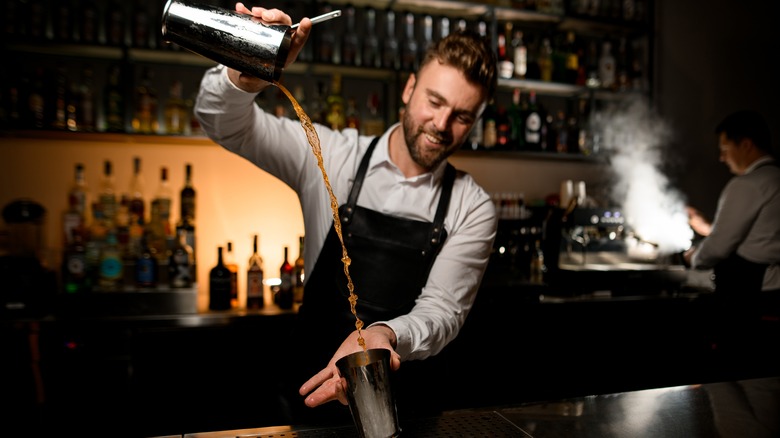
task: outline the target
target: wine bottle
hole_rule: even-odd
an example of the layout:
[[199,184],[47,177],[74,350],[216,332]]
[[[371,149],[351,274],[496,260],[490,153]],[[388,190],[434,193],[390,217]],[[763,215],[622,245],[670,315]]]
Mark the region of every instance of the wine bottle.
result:
[[298,256],[294,262],[293,281],[293,301],[298,304],[302,303],[304,294],[304,280],[305,276],[304,265],[304,236],[299,236],[299,249]]
[[258,249],[258,241],[259,237],[256,233],[253,237],[253,252],[248,260],[247,275],[247,288],[246,309],[260,309],[264,307],[264,286],[263,282],[264,278],[263,261]]
[[171,252],[168,263],[168,279],[170,288],[191,288],[194,282],[193,259],[193,253],[192,249],[188,244],[186,240],[186,232],[183,230],[179,230],[177,236],[177,240]]
[[231,241],[228,241],[226,247],[226,251],[224,259],[224,264],[230,271],[231,285],[230,302],[231,308],[238,308],[238,267],[233,250],[233,246]]
[[231,307],[230,298],[231,300],[231,272],[224,263],[223,254],[223,246],[218,246],[218,257],[217,264],[209,271],[209,310],[229,310]]
[[280,268],[280,283],[277,289],[276,288],[274,299],[278,307],[282,309],[288,309],[292,308],[293,302],[293,293],[294,271],[293,265],[290,264],[288,260],[289,254],[289,246],[284,246],[284,257],[283,262]]

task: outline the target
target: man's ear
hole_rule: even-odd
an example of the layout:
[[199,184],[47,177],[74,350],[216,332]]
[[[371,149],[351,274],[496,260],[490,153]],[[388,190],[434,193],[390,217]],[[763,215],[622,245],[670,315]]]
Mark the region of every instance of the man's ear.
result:
[[402,101],[405,105],[408,104],[415,87],[416,81],[416,77],[414,73],[412,73],[407,80],[402,94]]

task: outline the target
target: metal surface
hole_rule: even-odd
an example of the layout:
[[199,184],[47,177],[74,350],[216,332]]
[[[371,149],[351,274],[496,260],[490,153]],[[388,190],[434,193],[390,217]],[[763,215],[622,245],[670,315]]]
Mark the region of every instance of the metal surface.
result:
[[[465,410],[449,412],[437,417],[400,423],[405,437],[481,437],[500,438],[504,437],[543,438],[549,437],[590,438],[662,437],[667,438],[754,437],[776,437],[780,435],[780,376],[698,385],[690,385],[583,397],[487,410]],[[358,437],[355,427],[312,429],[300,429],[283,427],[186,434],[184,438],[254,437],[259,438]]]
[[268,81],[278,81],[281,76],[291,43],[291,37],[294,31],[290,26],[264,24],[255,17],[215,6],[181,2],[177,0],[168,0],[163,11],[162,22],[162,35],[164,40],[175,43],[193,52],[237,70]]
[[[310,19],[311,23],[313,25],[341,16],[341,10],[335,10]],[[300,23],[296,23],[291,26],[292,30],[298,27]]]

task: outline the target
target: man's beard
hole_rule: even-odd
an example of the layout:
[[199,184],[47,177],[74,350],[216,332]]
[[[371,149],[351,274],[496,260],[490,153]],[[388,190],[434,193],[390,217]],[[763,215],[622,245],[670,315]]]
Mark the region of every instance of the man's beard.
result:
[[[404,136],[408,151],[413,161],[418,165],[429,171],[434,169],[449,156],[450,150],[442,144],[442,148],[426,154],[421,145],[418,145],[419,138],[424,135],[423,129],[414,123],[409,111],[404,111],[403,118],[403,124]],[[447,143],[447,137],[437,133],[435,136],[441,139],[443,143]]]

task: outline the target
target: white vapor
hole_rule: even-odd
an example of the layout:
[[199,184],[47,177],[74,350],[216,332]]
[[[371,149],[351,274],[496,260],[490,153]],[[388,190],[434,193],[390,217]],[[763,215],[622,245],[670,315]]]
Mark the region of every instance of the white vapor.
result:
[[670,184],[669,180],[661,171],[664,149],[672,135],[671,130],[661,118],[652,111],[648,103],[642,97],[621,102],[593,115],[591,130],[598,136],[598,153],[608,157],[613,179],[611,187],[611,201],[621,209],[630,230],[642,240],[656,244],[660,254],[671,254],[685,250],[690,246],[693,233],[688,223],[684,196]]

